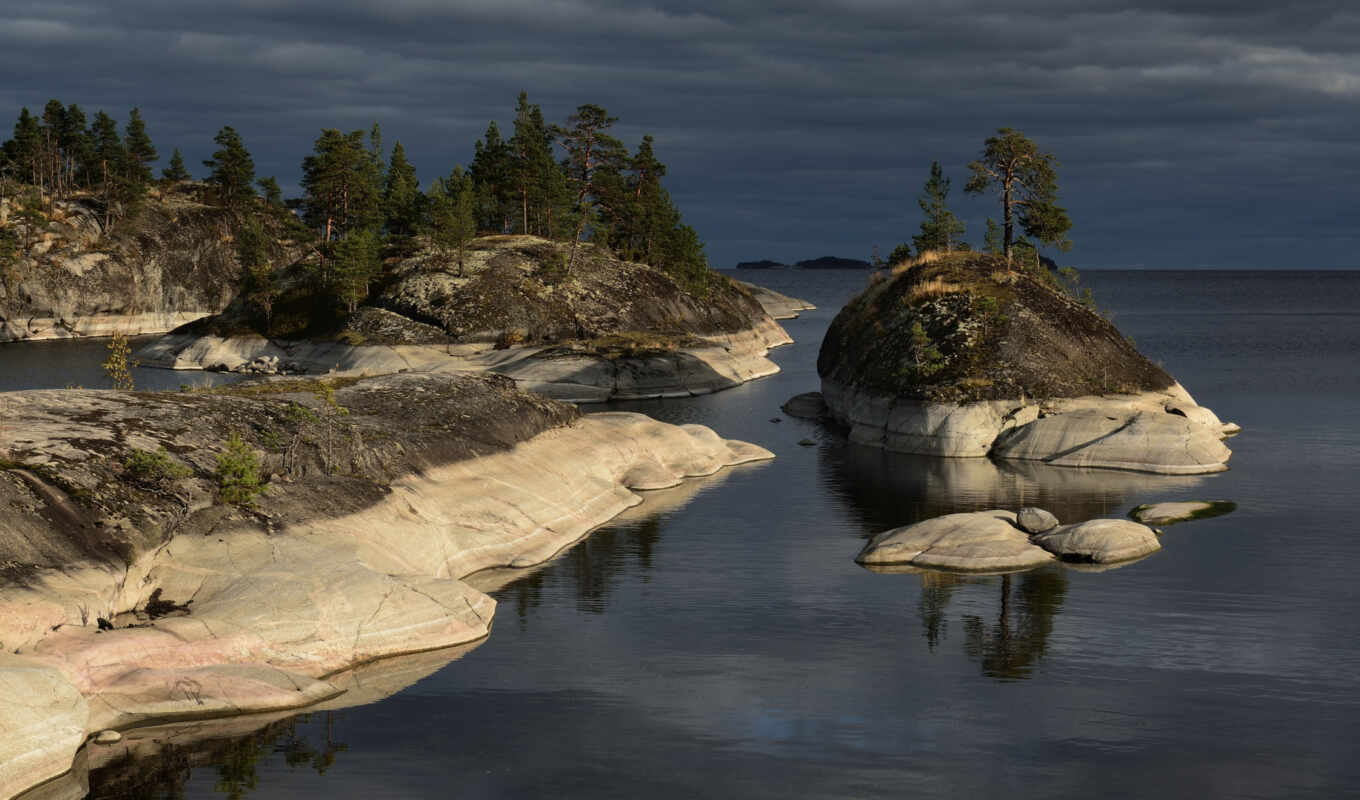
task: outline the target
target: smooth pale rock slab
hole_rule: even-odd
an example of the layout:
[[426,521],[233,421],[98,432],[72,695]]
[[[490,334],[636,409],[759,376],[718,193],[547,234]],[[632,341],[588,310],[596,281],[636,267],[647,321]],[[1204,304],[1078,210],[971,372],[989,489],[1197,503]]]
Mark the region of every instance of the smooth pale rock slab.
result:
[[109,745],[118,743],[123,739],[122,734],[115,730],[107,729],[100,732],[93,737],[94,743],[102,745]]
[[964,571],[1003,571],[1027,569],[1052,561],[1053,557],[1048,551],[1031,543],[1029,537],[1017,527],[1015,513],[1003,509],[977,512],[950,514],[881,533],[872,538],[855,559],[866,566],[899,564]]
[[62,774],[70,769],[72,756],[85,739],[89,710],[84,698],[59,670],[27,659],[8,655],[0,655],[0,734],[0,797],[11,797],[36,784]]
[[1002,434],[992,449],[992,455],[1002,459],[1036,460],[1058,466],[1119,469],[1168,474],[1200,474],[1226,470],[1230,452],[1222,442],[1217,430],[1176,414],[1138,411],[1129,416],[1098,409],[1082,409],[1065,413],[1046,416]]
[[1126,520],[1108,519],[1097,519],[1071,525],[1062,526],[1031,538],[1033,542],[1065,561],[1105,564],[1125,561],[1145,556],[1160,549],[1160,545],[1154,532],[1146,526]]
[[746,288],[762,307],[766,314],[775,319],[789,319],[798,317],[800,312],[806,310],[813,310],[817,307],[802,299],[792,297],[758,285],[738,280],[735,282]]
[[1147,525],[1166,525],[1184,521],[1207,518],[1233,512],[1237,504],[1230,501],[1211,501],[1169,502],[1139,505],[1130,511],[1130,518]]
[[1035,507],[1021,508],[1017,515],[1017,525],[1028,534],[1038,534],[1051,530],[1060,524],[1056,516],[1044,509]]

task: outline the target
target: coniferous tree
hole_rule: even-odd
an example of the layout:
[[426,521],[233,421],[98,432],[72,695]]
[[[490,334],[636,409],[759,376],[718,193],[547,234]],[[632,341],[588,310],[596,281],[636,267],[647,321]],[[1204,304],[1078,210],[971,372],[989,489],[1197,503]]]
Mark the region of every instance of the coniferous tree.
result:
[[1009,128],[1000,128],[995,135],[985,140],[982,157],[968,165],[973,174],[965,188],[966,192],[975,194],[994,189],[999,192],[1002,208],[1002,250],[1008,264],[1012,262],[1015,227],[1017,221],[1025,234],[1033,236],[1045,245],[1056,245],[1063,249],[1071,247],[1066,235],[1072,224],[1065,210],[1057,205],[1057,162],[1052,155],[1039,150],[1038,146],[1019,131]]
[[106,230],[111,226],[116,213],[116,207],[123,194],[122,168],[127,158],[126,152],[118,132],[116,121],[101,109],[96,114],[91,124],[90,136],[92,158],[88,170],[98,182],[104,206],[104,226]]
[[42,119],[40,145],[41,150],[40,187],[45,187],[49,192],[49,202],[57,196],[66,194],[61,179],[63,175],[60,141],[65,125],[66,108],[58,99],[50,99],[44,109]]
[[456,259],[459,277],[463,276],[466,246],[476,233],[477,198],[473,185],[461,168],[457,168],[448,180],[436,180],[431,189],[429,200],[431,215],[431,240],[435,247],[445,259]]
[[141,116],[140,109],[134,107],[130,112],[125,134],[124,144],[128,157],[127,167],[129,180],[135,183],[148,184],[153,180],[153,174],[149,165],[158,160],[159,156],[146,130],[145,123]]
[[84,112],[77,104],[72,104],[66,108],[58,143],[63,153],[63,167],[66,172],[65,183],[72,188],[90,188],[93,184],[93,175],[89,172],[88,167],[92,160],[93,143],[87,128],[87,120]]
[[208,181],[217,191],[219,202],[230,209],[241,211],[254,196],[254,163],[239,134],[230,126],[223,126],[213,140],[220,148],[213,153],[211,159],[202,162],[212,171]]
[[352,231],[344,238],[329,245],[329,257],[332,262],[330,273],[333,296],[345,307],[347,314],[353,314],[359,305],[368,295],[369,287],[381,270],[381,238],[375,229],[368,228]]
[[416,170],[407,159],[403,145],[399,141],[394,144],[384,184],[382,206],[385,227],[388,232],[395,235],[408,235],[414,233],[421,216],[421,195]]
[[13,138],[5,144],[7,158],[20,171],[24,172],[28,183],[37,187],[40,181],[39,172],[41,147],[40,143],[41,133],[38,120],[24,106],[14,126]]
[[478,228],[498,232],[509,230],[513,218],[518,216],[514,211],[516,205],[515,196],[513,156],[510,145],[502,140],[498,126],[492,120],[482,139],[474,144],[474,155],[469,170],[477,195],[479,206]]
[[576,246],[587,226],[596,221],[596,194],[599,184],[596,179],[602,175],[607,179],[623,164],[627,154],[621,142],[605,132],[617,121],[617,117],[610,117],[602,107],[592,104],[578,106],[576,113],[568,117],[568,126],[555,128],[555,132],[567,153],[564,164],[568,184],[574,195],[572,213],[577,217],[571,258],[574,262]]
[[192,176],[187,170],[180,149],[176,148],[173,151],[167,167],[162,170],[162,179],[172,183],[182,181],[191,180]]
[[324,241],[341,238],[349,232],[377,224],[380,195],[379,181],[371,152],[363,147],[364,132],[356,130],[346,135],[335,129],[325,129],[315,142],[313,154],[306,157],[302,163],[303,175],[301,182],[304,195],[300,204],[305,221],[316,229]]
[[913,237],[913,243],[918,253],[932,250],[952,252],[955,242],[964,234],[965,226],[947,207],[947,198],[950,188],[950,179],[944,177],[939,162],[932,162],[930,176],[917,200],[923,215],[920,234]]
[[560,170],[554,158],[552,148],[552,135],[537,105],[528,103],[527,94],[521,91],[518,99],[513,135],[509,144],[514,158],[515,190],[518,196],[519,225],[521,232],[548,237],[552,236],[552,228],[554,184],[560,182]]
[[280,187],[276,179],[272,175],[256,180],[256,185],[259,189],[262,197],[266,205],[273,208],[284,208],[284,203]]
[[986,220],[986,225],[983,243],[983,252],[987,253],[991,255],[1000,256],[1004,255],[1004,246],[1001,227],[989,216]]

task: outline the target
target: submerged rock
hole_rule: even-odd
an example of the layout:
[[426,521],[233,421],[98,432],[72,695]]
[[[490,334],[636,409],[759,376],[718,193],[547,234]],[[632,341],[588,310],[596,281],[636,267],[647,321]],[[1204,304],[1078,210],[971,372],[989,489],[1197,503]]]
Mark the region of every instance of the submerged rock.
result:
[[1160,549],[1160,544],[1154,532],[1146,526],[1128,520],[1108,519],[1097,519],[1071,525],[1060,526],[1032,537],[1033,542],[1063,560],[1099,564],[1110,564],[1142,557]]
[[1130,518],[1147,525],[1167,525],[1190,520],[1202,519],[1230,513],[1236,509],[1237,504],[1230,501],[1207,501],[1169,502],[1139,505],[1130,511]]
[[1108,321],[1057,288],[1042,269],[1009,269],[1003,261],[978,253],[946,256],[906,268],[875,282],[836,315],[817,359],[823,395],[831,416],[847,427],[852,441],[898,451],[933,455],[1037,460],[1060,466],[1097,467],[1175,474],[1196,474],[1225,470],[1230,453],[1220,439],[1238,430],[1201,406],[1166,372],[1141,355]]
[[912,566],[964,571],[1010,571],[1028,569],[1052,561],[1053,557],[1048,551],[1031,543],[1028,535],[1017,527],[1015,513],[1003,509],[978,512],[951,514],[883,532],[873,537],[856,557],[856,561],[867,566],[907,564]]
[[819,419],[825,416],[827,412],[827,407],[821,392],[809,392],[794,396],[784,403],[781,408],[788,414],[793,417],[805,419]]

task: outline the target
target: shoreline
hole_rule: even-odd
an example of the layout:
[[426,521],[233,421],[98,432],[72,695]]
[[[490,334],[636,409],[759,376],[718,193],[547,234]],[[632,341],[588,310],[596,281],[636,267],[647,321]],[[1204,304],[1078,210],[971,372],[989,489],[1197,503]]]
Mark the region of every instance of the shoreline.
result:
[[[543,432],[507,451],[442,465],[398,480],[382,500],[358,511],[272,530],[247,521],[233,522],[208,536],[181,534],[137,558],[122,571],[107,568],[33,575],[26,585],[0,591],[7,649],[22,652],[0,658],[0,716],[10,734],[0,746],[0,797],[10,797],[66,773],[89,735],[105,729],[128,729],[176,719],[279,711],[315,705],[339,694],[326,678],[372,661],[470,643],[488,636],[496,601],[462,579],[497,567],[524,568],[544,562],[643,499],[634,490],[658,488],[774,456],[761,447],[722,439],[705,427],[668,425],[637,414],[607,411]],[[78,625],[80,600],[103,593],[110,615],[145,607],[152,587],[176,601],[192,600],[189,613],[99,633],[94,624]],[[15,626],[19,615],[46,608],[39,625]],[[56,612],[70,620],[50,630]]]

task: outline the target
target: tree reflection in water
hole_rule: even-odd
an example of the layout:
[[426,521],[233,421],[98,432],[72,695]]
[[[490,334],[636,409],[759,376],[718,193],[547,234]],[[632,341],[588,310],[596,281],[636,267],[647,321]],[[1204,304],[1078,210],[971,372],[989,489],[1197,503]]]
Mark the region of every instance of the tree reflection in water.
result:
[[[180,800],[187,796],[186,790],[193,768],[216,764],[215,791],[233,800],[241,800],[259,787],[258,764],[269,754],[282,754],[284,763],[293,768],[309,767],[322,774],[335,763],[337,755],[347,749],[347,745],[336,740],[334,733],[335,712],[325,711],[318,714],[305,714],[268,724],[244,736],[201,740],[184,745],[166,743],[152,755],[139,758],[126,757],[108,763],[89,772],[90,796],[108,800]],[[316,721],[324,723],[316,733],[308,733],[305,727]]]
[[965,635],[965,651],[970,658],[978,661],[984,676],[1005,680],[1017,680],[1029,677],[1033,668],[1044,655],[1050,634],[1067,592],[1067,578],[1060,567],[1036,570],[1015,576],[1001,575],[999,612],[996,621],[990,624],[979,615],[964,615],[963,620]]

